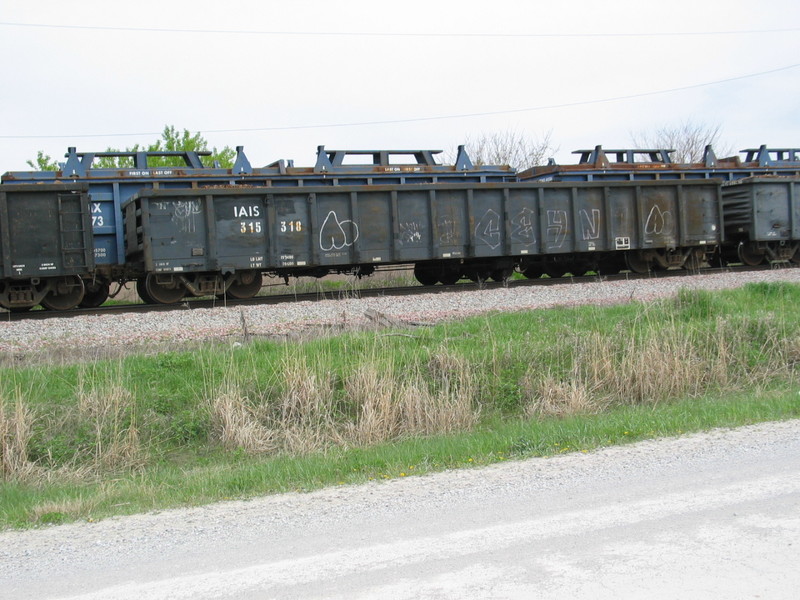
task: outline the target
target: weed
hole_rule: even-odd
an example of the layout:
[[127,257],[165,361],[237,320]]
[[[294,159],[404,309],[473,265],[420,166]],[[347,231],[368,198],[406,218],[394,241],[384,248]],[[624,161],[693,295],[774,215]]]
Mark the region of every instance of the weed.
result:
[[35,466],[28,458],[28,446],[31,438],[34,418],[32,412],[19,397],[15,400],[13,408],[7,407],[7,403],[4,398],[0,397],[0,471],[3,479],[27,479],[35,472]]
[[568,308],[487,316],[430,327],[410,338],[365,332],[280,344],[260,340],[238,348],[222,345],[66,366],[4,369],[0,381],[0,445],[4,491],[0,499],[0,518],[14,523],[67,521],[97,510],[105,514],[131,510],[288,489],[310,489],[326,482],[378,479],[517,456],[555,453],[700,428],[800,415],[796,370],[800,360],[800,320],[792,309],[800,299],[799,286],[754,286],[735,291],[681,294],[677,299],[625,306]]

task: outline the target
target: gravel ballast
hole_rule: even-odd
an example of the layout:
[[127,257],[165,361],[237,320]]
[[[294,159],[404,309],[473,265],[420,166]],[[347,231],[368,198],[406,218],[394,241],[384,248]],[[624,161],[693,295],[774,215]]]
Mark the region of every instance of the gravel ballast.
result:
[[17,357],[32,353],[83,348],[101,348],[107,350],[139,350],[159,345],[243,338],[246,329],[249,336],[282,338],[328,329],[335,331],[373,325],[367,313],[379,313],[399,323],[429,324],[499,311],[518,311],[587,304],[614,304],[635,301],[643,301],[675,295],[681,288],[715,290],[734,288],[753,282],[800,282],[800,269],[778,269],[745,273],[708,274],[691,276],[502,288],[461,292],[445,292],[395,297],[391,296],[298,302],[255,306],[175,309],[171,311],[84,316],[3,322],[0,326],[0,353]]

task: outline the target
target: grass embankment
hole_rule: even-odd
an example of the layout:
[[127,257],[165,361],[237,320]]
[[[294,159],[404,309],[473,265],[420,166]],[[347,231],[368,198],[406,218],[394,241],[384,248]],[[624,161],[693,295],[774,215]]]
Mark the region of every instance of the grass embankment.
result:
[[83,519],[276,492],[389,478],[531,456],[543,456],[710,428],[800,416],[796,366],[800,357],[800,285],[756,284],[721,293],[685,292],[668,301],[607,307],[582,307],[489,316],[422,329],[351,334],[300,343],[257,342],[191,353],[173,352],[151,357],[134,356],[110,362],[0,371],[0,528]]

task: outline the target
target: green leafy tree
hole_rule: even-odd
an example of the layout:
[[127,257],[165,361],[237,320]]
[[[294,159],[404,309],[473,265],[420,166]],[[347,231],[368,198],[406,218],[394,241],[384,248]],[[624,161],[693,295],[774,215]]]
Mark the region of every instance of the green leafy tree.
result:
[[[105,152],[126,152],[131,153],[142,152],[187,151],[211,151],[211,156],[201,157],[204,165],[211,166],[218,162],[223,169],[232,167],[236,154],[235,150],[227,146],[219,150],[215,147],[209,148],[206,140],[199,132],[192,134],[187,128],[179,132],[175,126],[165,126],[160,139],[154,143],[146,146],[136,144],[123,150],[109,147]],[[97,157],[93,163],[93,168],[129,168],[134,166],[132,158],[124,157]],[[38,151],[36,159],[27,161],[28,165],[37,170],[58,170],[58,163],[42,151]],[[149,167],[167,167],[186,166],[181,157],[167,157],[149,157],[148,162]]]
[[35,170],[44,171],[51,170],[55,171],[59,169],[57,162],[48,155],[46,155],[43,151],[38,150],[36,159],[26,161],[29,166]]

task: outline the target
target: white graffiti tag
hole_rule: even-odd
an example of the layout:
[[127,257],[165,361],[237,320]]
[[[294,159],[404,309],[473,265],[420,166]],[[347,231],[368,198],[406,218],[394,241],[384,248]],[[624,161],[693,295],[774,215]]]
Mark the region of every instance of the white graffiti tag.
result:
[[421,227],[417,222],[405,222],[403,223],[399,223],[399,228],[400,234],[399,238],[400,244],[415,244],[420,242],[422,238]]
[[189,200],[187,201],[178,201],[174,203],[174,210],[172,220],[179,228],[182,233],[196,233],[196,216],[202,212],[201,205],[199,200]]
[[669,210],[662,211],[658,205],[654,205],[651,210],[646,221],[644,229],[645,233],[651,235],[671,235],[674,227],[674,221],[672,214]]
[[561,248],[566,238],[568,226],[568,216],[566,210],[547,210],[547,234],[550,241],[548,248]]
[[536,241],[536,237],[534,227],[534,215],[533,211],[527,208],[523,208],[511,221],[514,228],[511,235],[514,240],[522,243],[527,246],[534,244]]
[[495,249],[500,245],[501,239],[499,220],[499,214],[492,209],[488,209],[475,228],[475,237],[487,244],[491,249]]
[[600,209],[591,209],[591,219],[588,211],[585,208],[579,211],[582,229],[583,239],[584,241],[591,240],[597,240],[600,236]]
[[324,251],[340,250],[346,247],[352,246],[359,237],[359,230],[357,224],[351,220],[339,220],[335,211],[330,211],[325,219],[321,228],[319,240],[320,248]]
[[440,219],[438,223],[439,239],[439,243],[443,245],[452,245],[456,243],[457,237],[457,222],[453,219],[444,217]]

